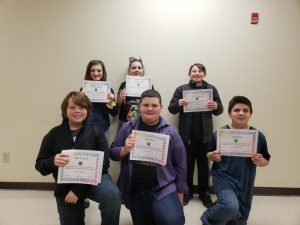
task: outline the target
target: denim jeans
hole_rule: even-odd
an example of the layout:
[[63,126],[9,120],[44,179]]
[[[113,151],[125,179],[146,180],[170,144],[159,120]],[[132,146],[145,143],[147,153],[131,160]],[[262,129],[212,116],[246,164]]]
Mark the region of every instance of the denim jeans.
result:
[[[109,174],[102,175],[101,183],[97,186],[92,186],[87,196],[90,199],[98,203],[99,203],[99,209],[101,212],[102,225],[118,225],[119,223],[121,200],[120,194],[118,188],[112,180]],[[84,200],[80,199],[76,204],[71,204],[65,203],[65,197],[56,197],[57,206],[59,215],[60,225],[84,225],[85,210],[84,209]]]
[[171,193],[159,201],[154,198],[151,192],[143,192],[145,193],[132,194],[131,198],[131,206],[130,211],[134,225],[181,225],[185,224],[185,219],[184,215],[183,208],[179,200],[176,192]]
[[244,210],[241,210],[241,201],[240,197],[243,197],[244,193],[240,194],[229,185],[228,182],[218,178],[213,177],[214,190],[217,196],[217,202],[213,207],[209,208],[202,214],[201,219],[204,225],[247,225],[248,214],[250,211],[243,213],[247,215],[242,216],[241,213]]

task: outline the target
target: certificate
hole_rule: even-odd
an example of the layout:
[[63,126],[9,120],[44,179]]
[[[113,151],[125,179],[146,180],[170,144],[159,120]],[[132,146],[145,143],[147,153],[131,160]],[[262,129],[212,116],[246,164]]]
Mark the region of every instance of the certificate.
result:
[[98,81],[84,80],[83,83],[83,92],[87,95],[91,102],[102,102],[106,103],[109,102],[108,98],[108,94],[110,91],[110,83],[108,82],[102,81]]
[[185,99],[189,102],[188,105],[184,106],[183,108],[184,112],[193,112],[206,111],[210,111],[212,110],[207,107],[208,102],[213,100],[213,90],[211,89],[200,89],[196,90],[187,90],[183,91],[183,99]]
[[143,91],[147,90],[152,88],[152,82],[151,77],[147,77],[133,76],[127,75],[126,78],[126,92],[127,96],[136,97],[140,97]]
[[168,154],[169,139],[169,135],[167,135],[156,133],[133,130],[132,132],[135,137],[135,144],[133,148],[130,153],[130,160],[135,160],[152,162],[157,163],[162,165],[166,165],[167,158]]
[[84,184],[97,185],[101,180],[102,170],[103,164],[104,152],[101,151],[87,150],[71,149],[73,150],[64,150],[61,152],[69,155],[69,163],[63,167],[59,167],[58,174],[58,178],[57,183],[75,183]]
[[252,154],[257,152],[258,131],[256,130],[242,129],[218,129],[217,132],[217,149],[221,151],[221,155],[230,156],[251,157]]

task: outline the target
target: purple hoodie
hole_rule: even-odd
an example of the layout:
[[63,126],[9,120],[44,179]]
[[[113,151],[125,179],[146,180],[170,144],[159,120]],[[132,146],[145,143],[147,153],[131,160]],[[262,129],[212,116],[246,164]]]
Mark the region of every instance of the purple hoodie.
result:
[[[156,169],[158,185],[157,183],[152,189],[153,195],[157,200],[160,200],[169,194],[173,192],[183,193],[187,193],[186,174],[187,174],[186,157],[186,151],[183,143],[177,131],[172,127],[160,116],[160,123],[157,129],[156,133],[166,134],[170,136],[169,142],[168,155],[167,162],[165,166],[160,165],[156,163]],[[134,129],[137,130],[140,119],[140,117],[132,121],[126,122],[118,132],[113,144],[110,149],[110,153],[111,159],[121,161],[121,167],[120,174],[118,179],[117,184],[123,196],[124,201],[127,208],[130,208],[130,195],[132,172],[133,163],[129,159],[129,153],[126,157],[122,158],[119,157],[119,153],[122,148],[125,144],[125,140]]]

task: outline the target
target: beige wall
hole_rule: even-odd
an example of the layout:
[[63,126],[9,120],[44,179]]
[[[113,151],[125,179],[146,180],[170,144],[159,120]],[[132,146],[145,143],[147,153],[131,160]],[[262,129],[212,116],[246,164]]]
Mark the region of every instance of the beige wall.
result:
[[[258,170],[256,186],[271,187],[300,187],[300,180],[298,174],[300,170],[300,133],[299,129],[300,93],[299,89],[300,77],[298,66],[300,57],[300,0],[295,0],[251,1],[231,0],[227,1],[215,0],[129,0],[125,1],[67,0],[58,1],[42,0],[0,0],[0,75],[1,87],[0,172],[0,181],[13,182],[45,182],[52,181],[51,176],[43,177],[34,170],[35,159],[42,139],[46,132],[61,121],[59,108],[63,97],[71,90],[79,90],[84,74],[86,65],[90,59],[101,59],[105,62],[108,72],[108,78],[116,91],[124,78],[129,56],[141,56],[144,61],[147,74],[153,77],[155,88],[161,92],[165,108],[163,114],[167,120],[176,126],[177,117],[168,113],[167,109],[168,103],[176,87],[188,81],[187,71],[190,64],[200,62],[206,65],[208,72],[206,80],[217,87],[226,109],[229,99],[234,95],[246,95],[253,101],[254,109],[252,124],[266,134],[272,159],[269,167]],[[258,25],[250,25],[250,13],[255,11],[260,12],[260,21]],[[229,122],[225,113],[215,119],[215,127]],[[3,153],[10,153],[10,163],[3,163]],[[114,119],[110,134],[114,136],[118,119]],[[115,177],[118,172],[118,164],[114,162],[111,170]]]

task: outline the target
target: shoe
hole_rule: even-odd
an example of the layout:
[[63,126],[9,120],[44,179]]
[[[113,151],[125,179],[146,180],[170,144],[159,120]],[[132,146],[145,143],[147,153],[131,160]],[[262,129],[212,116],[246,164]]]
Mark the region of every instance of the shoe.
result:
[[183,202],[183,206],[185,206],[189,204],[189,200],[193,198],[193,196],[184,194]]
[[202,202],[205,207],[208,208],[212,207],[214,205],[212,201],[211,196],[207,193],[203,193],[205,194],[201,194],[200,193],[199,198]]
[[87,199],[85,199],[84,202],[84,209],[88,208],[90,205],[90,201]]

